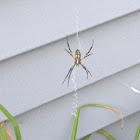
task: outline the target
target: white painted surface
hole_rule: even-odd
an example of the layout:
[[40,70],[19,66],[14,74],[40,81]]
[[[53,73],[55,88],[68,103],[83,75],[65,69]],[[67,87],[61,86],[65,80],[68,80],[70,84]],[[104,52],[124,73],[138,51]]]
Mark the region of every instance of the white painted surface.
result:
[[[67,87],[67,82],[62,85],[62,82],[68,71],[74,61],[70,55],[64,52],[64,48],[67,48],[66,39],[61,40],[43,47],[4,61],[0,62],[0,96],[4,97],[0,99],[0,103],[3,105],[15,116],[48,102],[65,95],[73,91],[74,90],[73,85],[71,80],[70,82],[70,87]],[[139,44],[140,32],[138,32],[140,29],[140,12],[137,12],[127,16],[102,25],[92,29],[86,31],[81,33],[80,35],[82,46],[82,55],[86,53],[89,49],[91,45],[93,37],[95,40],[93,51],[92,49],[93,55],[83,60],[83,64],[88,68],[93,75],[93,77],[87,80],[85,71],[81,67],[77,67],[75,72],[76,78],[77,87],[78,89],[102,79],[115,73],[125,69],[139,63],[140,61]],[[72,35],[69,40],[72,50],[76,50],[78,42]],[[5,117],[1,117],[2,121]]]
[[1,1],[0,8],[0,39],[1,37],[0,46],[0,60],[2,60],[16,55],[41,46],[45,44],[49,43],[62,38],[69,34],[72,34],[76,32],[75,18],[76,8],[79,12],[79,31],[86,29],[113,19],[132,12],[140,9],[140,0],[107,0],[109,1],[103,0],[74,0],[58,0],[60,1],[52,0],[12,0],[5,0]]
[[[71,81],[69,89],[66,85],[60,85],[74,60],[63,51],[67,47],[65,39],[55,42],[54,41],[60,39],[68,34],[72,34],[76,32],[75,17],[75,9],[79,9],[79,30],[83,30],[97,25],[137,10],[140,8],[140,0],[126,0],[120,1],[110,0],[107,2],[104,0],[75,1],[66,1],[62,0],[58,2],[54,1],[48,1],[42,0],[38,1],[34,0],[27,1],[27,0],[11,1],[7,0],[2,2],[0,6],[0,60],[7,60],[0,62],[0,97],[0,103],[6,107],[14,116],[25,113],[16,118],[22,122],[21,128],[23,139],[28,140],[32,139],[37,140],[39,139],[41,134],[45,138],[53,140],[61,139],[62,140],[70,139],[73,119],[70,113],[73,96],[71,94],[66,95],[74,90]],[[95,41],[93,52],[94,55],[82,61],[94,76],[87,81],[85,72],[78,68],[76,70],[76,80],[79,96],[78,106],[91,102],[94,103],[107,104],[117,108],[121,112],[123,116],[127,116],[135,112],[140,110],[140,97],[139,93],[140,89],[139,85],[140,81],[139,73],[140,69],[138,65],[117,75],[124,82],[134,88],[129,88],[118,81],[116,77],[111,77],[95,83],[93,83],[113,74],[140,63],[140,42],[139,44],[140,34],[138,31],[140,30],[140,12],[137,12],[80,33],[80,38],[82,45],[82,54],[85,54],[91,45],[93,37]],[[108,125],[120,118],[110,111],[101,109],[94,108],[93,110],[88,109],[81,112],[86,112],[88,117],[84,116],[80,118],[81,123],[79,124],[78,135],[78,139],[90,133]],[[72,50],[76,49],[78,44],[73,35],[69,40]],[[54,42],[53,43],[10,59],[9,59],[6,59],[16,55],[52,42]],[[0,112],[0,122],[6,119]],[[105,120],[101,121],[101,116],[104,116]],[[26,112],[36,107],[38,107],[30,112]],[[59,125],[62,127],[55,127],[55,125]],[[93,118],[95,123],[92,126]],[[39,131],[42,127],[44,131]],[[32,135],[28,135],[30,131]],[[41,104],[46,104],[40,107]],[[55,130],[55,136],[53,134]],[[59,98],[64,95],[66,96]]]
[[[72,93],[39,107],[20,115],[15,119],[21,122],[20,127],[23,140],[39,140],[41,135],[42,140],[50,139],[51,140],[70,140],[74,116],[71,115],[73,98]],[[125,83],[138,89],[140,89],[140,77],[139,73],[140,69],[140,64],[131,68],[100,81],[90,85],[78,90],[78,106],[91,103],[108,105],[114,107],[119,110],[123,117],[125,117],[138,111],[140,111],[140,94],[134,92],[130,89],[119,82],[118,83],[118,79],[124,81]],[[78,129],[78,134],[77,138],[81,138],[102,128],[109,125],[114,122],[120,119],[119,115],[112,111],[107,109],[92,107],[88,108],[84,108],[81,112]],[[116,129],[114,128],[116,131],[120,129],[121,123],[122,122],[118,122]],[[124,125],[124,130],[128,131],[127,124],[127,120]],[[130,133],[133,132],[130,128]],[[121,133],[118,137],[124,134]],[[109,132],[111,131],[106,131]]]
[[[138,128],[138,126],[140,123],[140,112],[138,112],[126,118],[125,119],[125,127],[122,129],[119,128],[121,122],[119,121],[115,123],[114,123],[111,125],[104,128],[102,129],[104,130],[110,134],[115,138],[117,139],[115,140],[134,140],[135,138],[136,133]],[[101,134],[100,134],[96,132],[93,134],[92,135],[89,140],[94,140],[92,139],[99,140],[108,140],[108,138],[107,138]]]

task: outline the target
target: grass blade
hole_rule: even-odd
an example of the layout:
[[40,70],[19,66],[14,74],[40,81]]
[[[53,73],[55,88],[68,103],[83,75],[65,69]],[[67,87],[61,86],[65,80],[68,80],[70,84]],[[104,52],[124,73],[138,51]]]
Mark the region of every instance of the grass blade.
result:
[[85,139],[82,140],[89,140],[89,139],[91,135],[92,134],[89,135],[83,138]]
[[76,140],[77,133],[78,125],[79,118],[81,109],[87,107],[97,107],[106,108],[112,110],[118,114],[121,118],[122,119],[122,123],[121,128],[123,128],[124,122],[123,118],[120,113],[119,111],[112,107],[106,105],[94,104],[89,104],[81,106],[78,110],[77,110],[73,125],[73,128],[71,136],[71,140]]
[[76,113],[76,115],[74,121],[72,133],[71,138],[71,140],[76,140],[77,131],[79,118],[80,112],[81,109],[78,109]]
[[[100,131],[96,131],[104,135],[110,140],[117,140],[115,138],[103,130],[98,130]],[[83,139],[85,140],[89,140],[89,138],[91,135],[91,134],[87,136]]]
[[14,140],[11,134],[6,126],[5,127],[5,128],[7,135],[10,139],[10,140]]
[[90,107],[99,107],[109,109],[115,112],[121,117],[122,121],[121,128],[123,128],[124,124],[124,120],[119,111],[116,109],[112,107],[106,105],[94,104],[86,104],[88,105],[84,105],[81,107],[79,108]]
[[140,135],[140,124],[139,124],[135,138],[135,140],[138,140]]
[[5,128],[5,124],[4,122],[1,126],[0,134],[1,136],[1,140],[8,140],[8,139]]
[[12,125],[14,130],[15,134],[17,140],[21,140],[22,138],[21,139],[21,134],[19,128],[19,127],[16,121],[8,111],[0,104],[0,109],[8,119]]
[[111,140],[117,140],[115,138],[103,130],[99,130],[98,132],[104,135]]

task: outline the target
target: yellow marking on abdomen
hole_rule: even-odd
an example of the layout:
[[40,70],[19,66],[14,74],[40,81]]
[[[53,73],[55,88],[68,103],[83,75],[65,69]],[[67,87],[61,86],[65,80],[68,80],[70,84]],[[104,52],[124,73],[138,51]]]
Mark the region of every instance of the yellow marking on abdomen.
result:
[[77,64],[79,64],[78,58],[76,61]]

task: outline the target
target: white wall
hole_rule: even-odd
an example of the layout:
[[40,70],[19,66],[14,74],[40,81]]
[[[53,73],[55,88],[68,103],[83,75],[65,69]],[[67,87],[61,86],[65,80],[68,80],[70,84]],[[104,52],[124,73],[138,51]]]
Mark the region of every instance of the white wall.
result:
[[[22,122],[20,126],[23,139],[28,140],[32,139],[37,140],[40,138],[40,134],[45,140],[46,136],[48,139],[55,140],[61,139],[62,140],[70,139],[71,132],[72,128],[73,118],[71,114],[73,98],[72,93],[75,91],[71,80],[69,88],[66,83],[62,86],[62,82],[73,62],[73,59],[63,50],[67,47],[65,38],[44,46],[40,48],[6,60],[0,62],[0,97],[0,103],[4,106],[15,116],[19,115],[16,119]],[[85,71],[80,68],[81,67],[76,68],[76,81],[78,92],[78,106],[89,103],[95,103],[111,105],[119,110],[124,117],[134,113],[140,110],[140,94],[138,94],[133,91],[124,84],[123,84],[118,80],[120,79],[131,87],[134,87],[140,91],[140,79],[139,77],[140,65],[138,65],[140,61],[140,55],[139,51],[140,45],[139,41],[140,31],[140,13],[139,11],[123,17],[101,25],[90,29],[80,33],[80,38],[82,45],[82,50],[81,48],[82,55],[85,54],[90,47],[94,37],[95,42],[92,56],[84,60],[83,62],[93,75],[93,77],[87,80]],[[82,115],[80,118],[78,133],[78,138],[82,138],[84,136],[110,124],[120,119],[116,114],[108,110],[93,108],[95,109],[90,108],[82,111]],[[78,45],[77,41],[74,35],[69,37],[69,40],[72,50],[76,49]],[[6,119],[0,112],[0,122]],[[83,112],[88,113],[87,117]],[[101,121],[103,115],[105,119]],[[39,131],[41,127],[43,131]]]
[[[63,96],[73,91],[74,90],[73,85],[71,80],[69,88],[65,82],[62,86],[62,82],[71,66],[74,61],[72,57],[63,50],[67,48],[66,39],[62,39],[62,40],[52,43],[43,47],[4,61],[0,62],[0,96],[4,97],[0,99],[0,103],[3,105],[15,116],[48,102]],[[93,37],[95,39],[95,43],[92,51],[93,55],[83,60],[83,64],[89,69],[93,76],[87,80],[85,71],[80,67],[76,67],[75,70],[77,88],[79,89],[102,79],[115,73],[123,70],[136,64],[140,63],[139,50],[139,40],[140,32],[137,31],[140,30],[140,11],[135,13],[131,14],[124,17],[80,33],[80,37],[82,45],[81,51],[83,55],[88,51],[91,45]],[[69,38],[70,45],[73,51],[76,50],[78,43],[74,35]],[[0,120],[2,121],[6,118],[2,117],[1,116]]]
[[[104,130],[110,134],[115,138],[117,139],[115,140],[134,140],[135,138],[136,133],[140,122],[140,112],[138,112],[126,118],[125,119],[125,127],[122,129],[119,128],[120,126],[121,121],[116,122],[109,126],[102,129]],[[108,140],[108,138],[107,138],[103,135],[96,132],[93,134],[92,135],[89,140],[94,140],[92,139],[99,140]]]
[[[73,98],[73,93],[72,93],[65,96],[36,108],[23,114],[20,115],[15,119],[21,122],[20,127],[23,140],[32,140],[30,139],[39,140],[42,136],[42,140],[48,139],[55,140],[70,140],[74,116],[70,114],[73,110],[72,109]],[[140,89],[140,79],[139,77],[140,65],[136,65],[136,66],[104,79],[100,81],[85,87],[77,91],[78,93],[78,106],[91,103],[108,105],[114,107],[119,110],[123,117],[130,115],[140,110],[140,94],[134,92],[129,88],[118,81],[120,79],[127,84],[136,88],[136,89]],[[109,125],[114,122],[120,119],[118,115],[110,110],[105,109],[101,108],[96,108],[95,107],[91,108],[83,109],[81,112],[78,129],[78,133],[77,138],[81,138],[104,127]],[[124,123],[124,130],[127,126],[127,122]],[[118,129],[120,129],[121,123],[120,121],[119,124]]]

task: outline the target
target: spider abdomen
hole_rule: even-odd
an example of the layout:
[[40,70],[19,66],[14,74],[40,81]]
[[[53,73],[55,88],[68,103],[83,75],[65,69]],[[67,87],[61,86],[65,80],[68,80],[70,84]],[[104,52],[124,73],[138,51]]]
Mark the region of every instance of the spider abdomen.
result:
[[75,61],[76,65],[79,65],[81,60],[81,54],[79,50],[77,49],[75,52]]
[[80,63],[80,59],[76,59],[75,62],[76,65],[79,65]]

